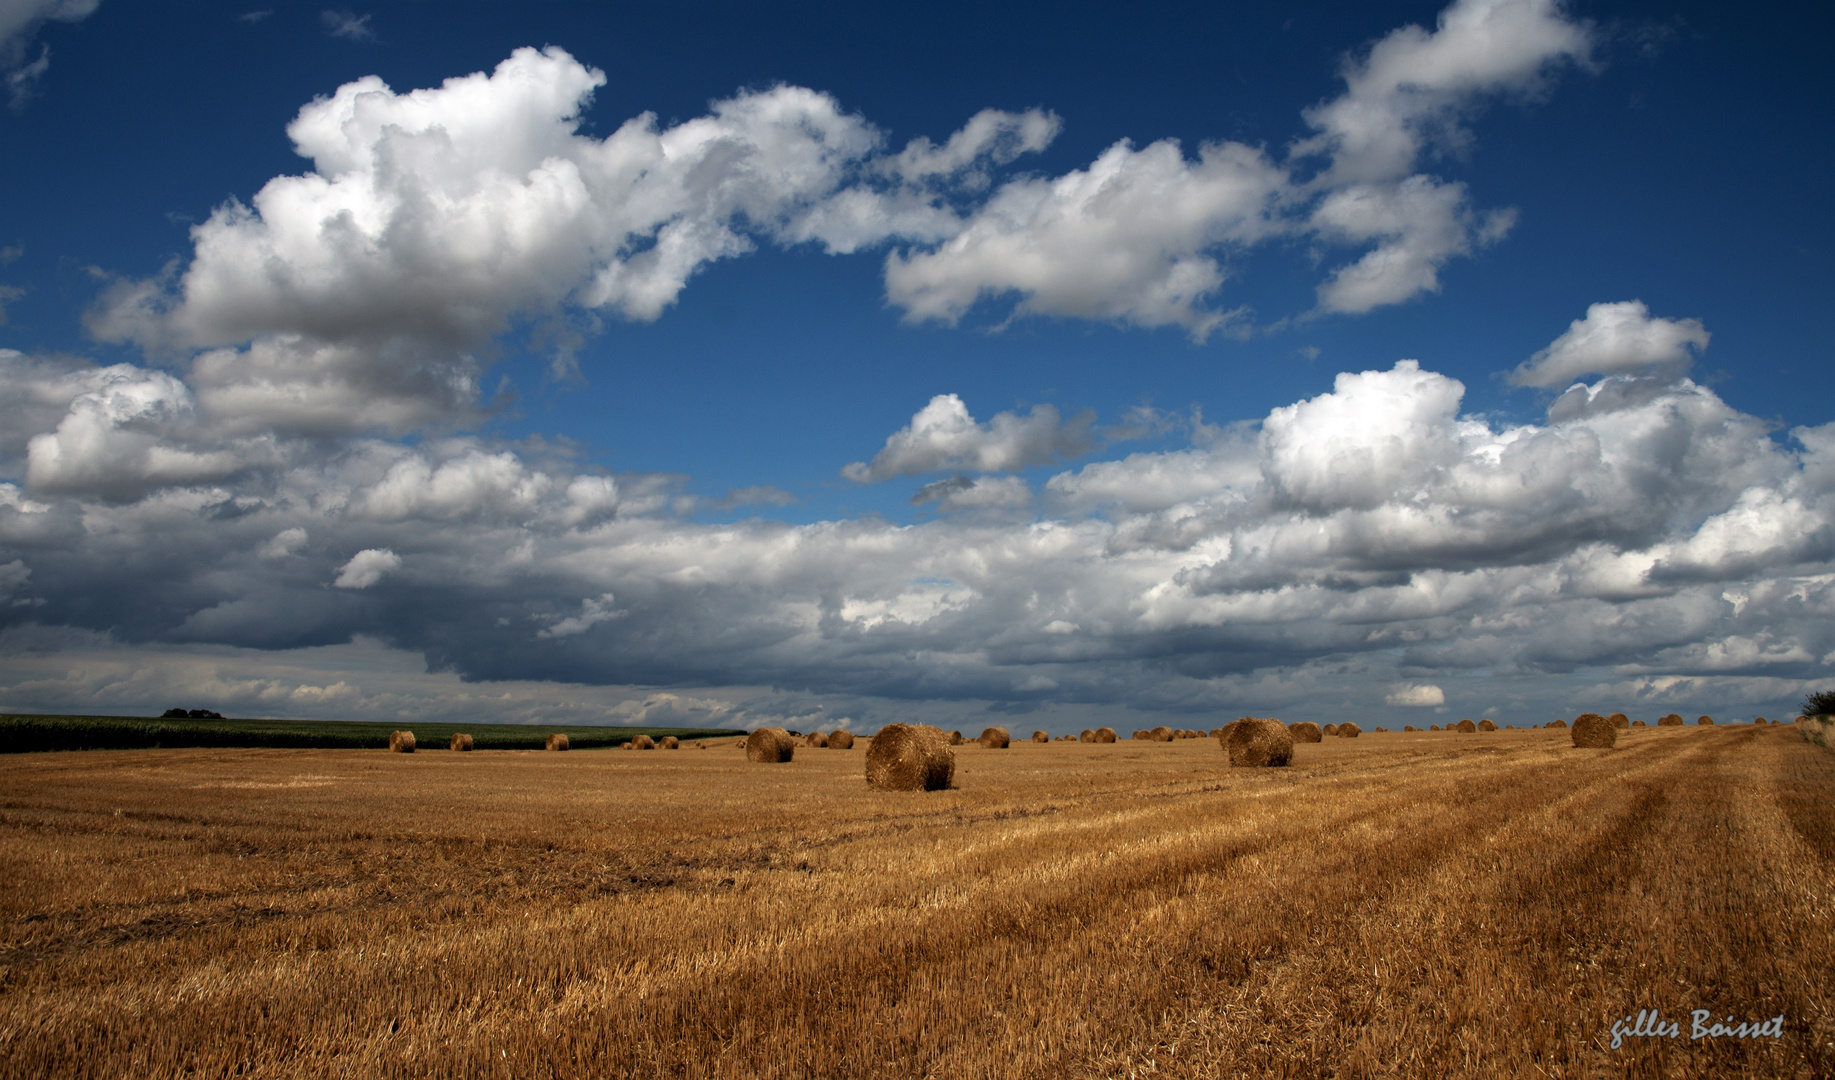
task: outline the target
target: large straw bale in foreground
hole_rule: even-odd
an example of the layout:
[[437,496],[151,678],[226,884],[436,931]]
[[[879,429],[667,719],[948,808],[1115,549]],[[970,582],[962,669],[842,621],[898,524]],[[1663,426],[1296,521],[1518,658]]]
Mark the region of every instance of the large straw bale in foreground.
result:
[[1322,743],[1322,730],[1318,724],[1310,721],[1301,721],[1288,725],[1289,732],[1296,743]]
[[1104,726],[1096,730],[1093,741],[1100,744],[1111,744],[1117,741],[1116,733],[1112,728]]
[[472,736],[466,733],[454,733],[450,741],[449,749],[455,751],[471,751],[475,748]]
[[1009,748],[1011,739],[1009,734],[1004,728],[996,727],[987,727],[981,734],[978,741],[983,748],[996,749],[1002,749]]
[[826,748],[835,749],[851,749],[856,741],[854,736],[850,731],[838,730],[827,735]]
[[1577,718],[1572,729],[1572,743],[1575,747],[1598,748],[1611,748],[1616,744],[1617,730],[1608,719],[1595,713],[1586,713]]
[[389,748],[391,752],[404,753],[415,753],[415,738],[412,731],[392,731],[389,740]]
[[1049,735],[1045,731],[1039,730],[1032,734],[1032,741],[1036,743],[1048,743],[1050,739]]
[[955,759],[947,737],[940,729],[931,726],[896,723],[883,728],[867,747],[865,773],[868,784],[878,789],[904,791],[948,789],[953,780]]
[[1096,740],[1096,732],[1091,729],[1085,729],[1078,735],[1078,741],[1086,743],[1094,743]]
[[570,739],[565,733],[551,733],[546,740],[545,749],[549,751],[565,751],[570,750]]
[[1286,725],[1275,719],[1243,718],[1226,726],[1227,733],[1222,740],[1232,767],[1278,767],[1288,765],[1292,759],[1294,740]]
[[1362,731],[1361,727],[1354,722],[1345,722],[1338,725],[1336,733],[1338,737],[1345,738],[1355,738],[1361,735]]
[[779,727],[765,727],[752,732],[746,740],[746,754],[749,761],[772,763],[790,762],[793,758],[795,741],[788,731]]

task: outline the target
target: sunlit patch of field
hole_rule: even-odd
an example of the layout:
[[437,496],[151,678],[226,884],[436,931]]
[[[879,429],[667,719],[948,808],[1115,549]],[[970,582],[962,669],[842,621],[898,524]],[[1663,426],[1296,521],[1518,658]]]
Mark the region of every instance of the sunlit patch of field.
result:
[[[739,748],[399,755],[363,750],[158,750],[9,756],[0,763],[0,1070],[9,1075],[956,1077],[1175,1076],[1835,1076],[1834,756],[1785,728],[1634,729],[1611,751],[1573,750],[1564,731],[1380,734],[1299,746],[1291,769],[1232,770],[1214,740],[958,747],[958,789],[934,794],[874,792],[862,782],[864,752],[801,748],[788,765],[748,764]],[[1783,1038],[1689,1040],[1692,1008],[1749,1021],[1785,1016]],[[1611,1024],[1652,1007],[1684,1035],[1611,1042]]]

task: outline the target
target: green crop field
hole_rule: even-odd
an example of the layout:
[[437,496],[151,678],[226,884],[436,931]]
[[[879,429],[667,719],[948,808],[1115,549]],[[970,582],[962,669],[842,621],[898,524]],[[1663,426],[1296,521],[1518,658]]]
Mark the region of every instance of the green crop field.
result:
[[470,733],[476,750],[543,749],[549,732],[565,733],[573,750],[616,747],[642,734],[657,738],[670,734],[682,739],[740,735],[733,730],[653,727],[536,726],[515,724],[417,723],[404,725],[364,722],[267,719],[177,719],[98,716],[0,715],[0,753],[74,750],[203,747],[336,748],[388,748],[391,730],[413,730],[420,750],[445,751],[454,732]]

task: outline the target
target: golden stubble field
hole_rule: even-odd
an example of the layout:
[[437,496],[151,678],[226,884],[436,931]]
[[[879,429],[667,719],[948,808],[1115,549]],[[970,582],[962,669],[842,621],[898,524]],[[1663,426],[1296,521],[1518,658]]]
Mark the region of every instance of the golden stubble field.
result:
[[[1356,1077],[1835,1076],[1834,757],[1782,726],[1627,731],[1614,751],[1571,749],[1566,731],[1382,734],[1301,746],[1291,769],[1231,770],[1214,740],[959,747],[956,791],[877,793],[862,782],[864,751],[800,749],[789,765],[748,764],[734,746],[649,752],[148,751],[18,755],[0,761],[0,1072],[13,1076]],[[1783,1038],[1689,1040],[1691,1009],[1745,1021],[1785,1016]],[[1611,1024],[1650,1007],[1681,1025],[1682,1038],[1632,1038],[1610,1050]]]

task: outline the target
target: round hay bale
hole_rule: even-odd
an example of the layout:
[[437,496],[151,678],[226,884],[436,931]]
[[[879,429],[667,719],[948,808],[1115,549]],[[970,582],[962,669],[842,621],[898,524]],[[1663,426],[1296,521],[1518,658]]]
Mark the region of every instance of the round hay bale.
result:
[[1049,743],[1051,737],[1045,732],[1041,730],[1033,733],[1031,738],[1034,743]]
[[1658,722],[1658,726],[1682,726],[1684,722],[1683,718],[1678,714],[1673,713],[1660,718]]
[[1616,728],[1621,729],[1625,729],[1629,727],[1629,720],[1625,713],[1614,713],[1607,716],[1607,720]]
[[1698,718],[1697,724],[1703,726],[1712,726],[1716,722],[1709,716],[1703,715]]
[[1487,718],[1480,721],[1478,725],[1478,730],[1482,732],[1493,732],[1498,730],[1497,725],[1491,720]]
[[648,734],[639,734],[632,739],[629,743],[632,749],[641,750],[648,750],[655,749],[655,742]]
[[1762,717],[1757,717],[1753,720],[1754,725],[1762,725],[1767,724],[1766,718]]
[[658,747],[662,749],[668,749],[672,750],[679,749],[680,744],[678,738],[674,736],[664,736],[658,742]]
[[473,737],[466,733],[453,733],[450,742],[449,749],[455,751],[472,751],[474,747]]
[[1338,732],[1338,725],[1335,723],[1327,723],[1322,730],[1322,736],[1336,736]]
[[412,731],[392,731],[389,740],[389,748],[391,752],[404,753],[415,753],[415,738]]
[[1345,738],[1355,738],[1361,735],[1362,731],[1361,727],[1354,722],[1345,722],[1338,725],[1336,733],[1338,737]]
[[1632,722],[1631,726],[1639,728],[1646,727],[1648,726],[1646,721],[1641,720],[1637,720]]
[[569,737],[563,733],[551,733],[546,740],[545,749],[549,751],[566,751],[570,749]]
[[1296,743],[1321,743],[1323,732],[1318,724],[1308,721],[1301,721],[1288,725],[1289,732]]
[[949,746],[958,746],[963,745],[964,739],[960,731],[951,730],[947,736]]
[[771,763],[789,762],[793,759],[795,740],[786,729],[776,727],[765,727],[752,732],[746,740],[746,753],[748,761]]
[[1565,729],[1569,726],[1565,720],[1558,719],[1549,723],[1547,726],[1554,729]]
[[947,737],[941,730],[931,726],[896,723],[884,728],[873,738],[866,751],[865,774],[869,786],[884,790],[909,791],[921,790],[930,791],[947,789],[953,781],[955,759]]
[[1084,729],[1079,733],[1078,740],[1085,743],[1094,743],[1096,740],[1096,732],[1091,729]]
[[1461,733],[1475,733],[1478,729],[1476,724],[1468,718],[1460,721],[1457,726],[1457,731]]
[[1099,744],[1114,744],[1117,740],[1116,733],[1112,728],[1104,726],[1095,731],[1093,741]]
[[827,744],[827,738],[825,734],[820,732],[811,732],[804,737],[807,745],[813,748],[826,748]]
[[1148,737],[1153,741],[1169,742],[1173,741],[1174,735],[1173,731],[1170,727],[1162,726],[1151,729],[1148,733]]
[[1417,729],[1412,725],[1404,725],[1404,733],[1411,733],[1416,732]]
[[1572,729],[1572,743],[1575,747],[1592,748],[1611,748],[1616,744],[1617,730],[1608,719],[1595,713],[1586,713],[1577,718]]
[[1442,731],[1442,727],[1436,723],[1435,725],[1431,725],[1430,730],[1434,732],[1438,732]]
[[1232,767],[1279,767],[1288,765],[1292,759],[1294,740],[1287,726],[1275,719],[1243,718],[1227,726],[1228,733],[1223,740]]
[[1131,733],[1130,739],[1134,741],[1140,741],[1145,739],[1148,733],[1142,728]]
[[850,731],[838,730],[829,734],[827,739],[826,748],[835,749],[852,749],[856,738]]
[[978,741],[983,748],[994,749],[1004,749],[1009,748],[1011,740],[1009,734],[1004,728],[996,727],[987,727],[981,734]]

